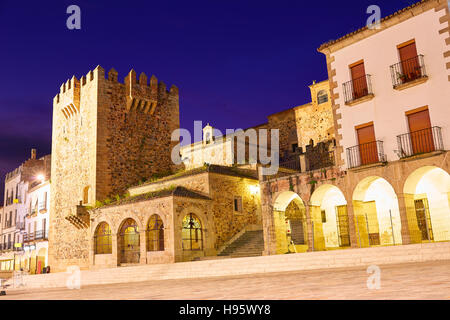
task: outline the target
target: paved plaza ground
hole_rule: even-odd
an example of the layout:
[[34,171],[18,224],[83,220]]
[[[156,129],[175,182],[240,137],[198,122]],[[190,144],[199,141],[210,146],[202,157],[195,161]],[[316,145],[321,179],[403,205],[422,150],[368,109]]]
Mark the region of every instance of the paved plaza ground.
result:
[[438,261],[436,262],[412,263],[380,266],[381,274],[380,289],[367,289],[367,282],[368,277],[367,268],[348,268],[264,274],[227,277],[151,281],[144,282],[85,286],[78,290],[62,289],[51,289],[9,290],[7,296],[1,296],[0,300],[9,299],[182,299],[322,299],[450,299],[450,261]]

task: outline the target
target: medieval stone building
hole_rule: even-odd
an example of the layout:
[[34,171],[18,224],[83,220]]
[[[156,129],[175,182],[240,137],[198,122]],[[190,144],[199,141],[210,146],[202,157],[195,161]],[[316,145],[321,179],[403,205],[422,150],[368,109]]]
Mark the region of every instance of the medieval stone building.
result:
[[[179,90],[173,85],[169,90],[153,76],[148,80],[144,73],[138,77],[132,69],[122,84],[114,68],[106,74],[100,66],[78,80],[74,77],[63,84],[53,103],[53,122],[49,251],[48,262],[53,271],[65,271],[67,266],[76,265],[82,268],[99,268],[130,264],[168,263],[208,258],[230,252],[239,244],[252,246],[244,254],[271,254],[442,241],[450,241],[450,179],[448,102],[450,35],[448,27],[449,11],[447,0],[424,0],[381,20],[381,29],[363,28],[320,47],[319,51],[326,56],[329,80],[310,84],[311,102],[270,115],[265,123],[249,129],[269,133],[274,129],[279,130],[279,148],[276,152],[280,165],[277,174],[263,175],[259,161],[236,164],[234,136],[215,137],[211,125],[204,128],[203,140],[182,148],[180,153],[184,165],[176,166],[171,159],[172,149],[179,142],[171,140],[172,132],[179,127]],[[382,47],[384,55],[377,54]],[[262,148],[257,138],[257,148]]]
[[75,77],[62,84],[60,92],[54,99],[53,106],[51,209],[49,243],[49,263],[54,270],[65,270],[66,266],[74,264],[86,269],[89,263],[90,221],[86,210],[86,206],[95,206],[96,201],[124,193],[127,187],[155,173],[173,170],[173,165],[170,156],[171,151],[176,142],[171,141],[171,133],[179,127],[178,90],[174,85],[168,91],[165,85],[153,76],[148,80],[144,72],[136,79],[136,73],[132,70],[125,79],[124,83],[119,82],[117,72],[112,68],[106,77],[103,69],[99,66],[78,81]]

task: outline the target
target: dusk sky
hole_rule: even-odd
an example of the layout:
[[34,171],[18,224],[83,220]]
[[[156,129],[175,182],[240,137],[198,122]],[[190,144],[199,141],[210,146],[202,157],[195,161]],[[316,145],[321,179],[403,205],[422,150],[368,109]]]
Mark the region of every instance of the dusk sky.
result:
[[[2,177],[30,157],[30,148],[37,148],[39,157],[51,152],[52,101],[62,83],[74,75],[79,79],[100,64],[107,72],[112,66],[117,70],[121,82],[132,67],[138,73],[145,72],[149,77],[153,74],[168,85],[176,84],[180,90],[180,126],[192,130],[194,120],[206,122],[223,131],[227,128],[244,128],[264,123],[267,115],[309,102],[310,98],[308,86],[314,80],[321,81],[327,78],[325,56],[316,51],[321,44],[364,26],[369,15],[365,10],[372,4],[380,5],[382,17],[415,2],[403,0],[299,1],[194,0],[190,1],[86,1],[26,1],[0,0],[0,104],[1,112],[0,135],[0,173]],[[67,6],[77,4],[81,9],[81,30],[69,30],[66,26]],[[3,183],[0,190],[3,199]]]

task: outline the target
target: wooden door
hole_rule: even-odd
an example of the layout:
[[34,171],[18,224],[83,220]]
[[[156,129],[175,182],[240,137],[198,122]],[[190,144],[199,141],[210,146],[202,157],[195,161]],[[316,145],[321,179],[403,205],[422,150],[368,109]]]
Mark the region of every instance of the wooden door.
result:
[[415,41],[406,45],[402,46],[398,48],[402,67],[402,82],[406,82],[414,80],[421,76],[421,71],[417,53]]
[[429,113],[428,109],[420,111],[408,115],[408,121],[412,147],[413,154],[425,153],[430,152],[435,150],[434,146],[433,137]]
[[291,240],[297,245],[301,245],[306,244],[304,232],[304,227],[303,220],[299,219],[290,219],[289,222],[291,229]]
[[419,199],[414,201],[417,220],[418,227],[421,232],[422,238],[422,240],[433,240],[433,234],[431,225],[431,221],[428,208],[428,203],[427,199]]
[[375,137],[374,128],[373,124],[371,124],[363,127],[357,128],[357,132],[361,165],[369,164],[371,163],[375,163],[379,161],[378,156],[377,147]]
[[364,96],[368,94],[368,89],[365,74],[364,62],[362,62],[357,64],[350,67],[353,89],[353,99],[357,99]]
[[349,224],[348,216],[347,211],[347,207],[346,205],[342,205],[340,206],[336,206],[336,213],[337,225],[339,242],[339,246],[341,247],[350,246]]

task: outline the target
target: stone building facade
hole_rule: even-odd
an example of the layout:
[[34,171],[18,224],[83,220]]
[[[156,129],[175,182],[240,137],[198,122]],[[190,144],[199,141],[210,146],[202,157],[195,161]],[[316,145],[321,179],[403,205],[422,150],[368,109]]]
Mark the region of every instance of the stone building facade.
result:
[[[319,48],[327,60],[336,141],[335,156],[336,165],[302,173],[279,172],[278,176],[261,178],[262,208],[266,254],[346,248],[406,244],[450,240],[450,182],[448,105],[449,57],[450,41],[448,24],[450,16],[447,1],[423,0],[381,20],[381,29],[362,28],[337,40],[326,43]],[[305,231],[306,240],[297,236]],[[361,134],[360,129],[373,128]],[[380,48],[384,53],[383,57],[378,54]],[[412,56],[405,60],[404,54]],[[365,66],[367,74],[362,75]],[[394,70],[400,70],[398,77]]]
[[[90,230],[90,265],[95,268],[107,266],[111,267],[131,263],[149,264],[188,261],[197,258],[216,255],[217,250],[241,230],[250,225],[261,225],[259,182],[255,171],[215,165],[208,165],[189,170],[148,183],[132,187],[128,190],[129,196],[102,207],[91,210],[92,223]],[[199,227],[195,229],[196,247],[191,248],[188,241],[195,241],[190,229],[185,225],[186,217],[194,216]],[[132,232],[128,233],[123,226],[131,219]],[[154,229],[154,221],[160,221],[160,229]],[[106,223],[108,232],[104,232],[102,228]],[[152,235],[155,231],[159,234],[155,239]],[[107,251],[102,247],[107,242]],[[157,246],[153,245],[155,241],[159,242]],[[134,255],[129,255],[134,249]]]
[[40,179],[49,180],[50,176],[51,157],[48,155],[38,158],[36,149],[32,149],[30,158],[23,163],[17,168],[5,176],[5,200],[4,204],[6,209],[2,214],[1,220],[2,226],[0,237],[0,270],[19,270],[21,265],[21,259],[24,254],[24,238],[26,237],[25,222],[27,214],[29,214],[27,205],[28,191],[32,186],[40,183]]
[[[269,115],[266,123],[253,127],[245,129],[245,134],[254,129],[256,133],[254,140],[247,138],[243,143],[233,134],[214,136],[214,128],[208,124],[203,129],[203,140],[181,148],[180,153],[186,168],[191,169],[202,166],[206,163],[229,166],[237,163],[237,146],[244,144],[246,162],[256,164],[258,159],[250,159],[249,146],[255,146],[255,151],[261,148],[260,140],[261,130],[266,130],[268,144],[266,154],[270,154],[270,133],[273,128],[279,130],[279,154],[281,165],[286,165],[296,169],[300,168],[300,155],[313,161],[316,153],[327,154],[335,146],[330,144],[334,139],[334,123],[331,104],[329,85],[329,80],[316,83],[315,80],[309,87],[312,99],[309,103]],[[307,162],[303,161],[303,171],[308,167]],[[324,144],[318,147],[320,143]]]
[[61,85],[60,93],[55,96],[53,103],[52,164],[52,189],[49,243],[49,263],[55,271],[64,270],[69,265],[76,265],[87,269],[89,262],[89,217],[86,211],[86,206],[94,206],[96,202],[125,192],[127,187],[160,172],[168,172],[174,168],[169,154],[177,141],[171,141],[171,133],[179,127],[179,112],[178,87],[172,86],[169,91],[164,83],[153,76],[149,79],[142,72],[137,79],[134,69],[129,73],[122,84],[118,79],[118,73],[112,68],[105,77],[104,69],[99,66],[79,80],[74,77]]

